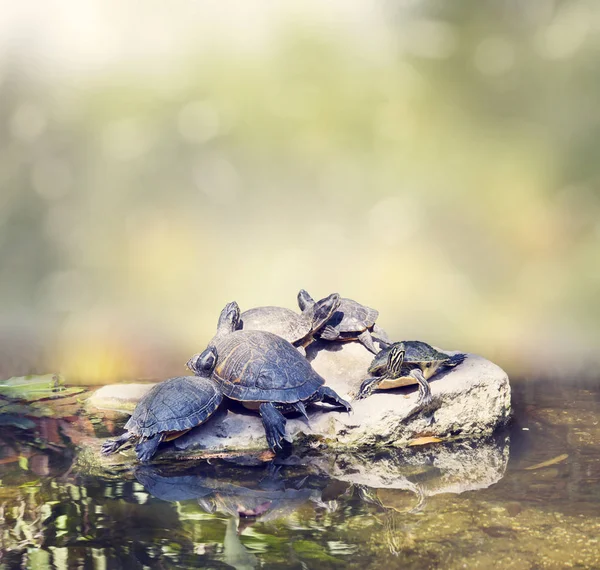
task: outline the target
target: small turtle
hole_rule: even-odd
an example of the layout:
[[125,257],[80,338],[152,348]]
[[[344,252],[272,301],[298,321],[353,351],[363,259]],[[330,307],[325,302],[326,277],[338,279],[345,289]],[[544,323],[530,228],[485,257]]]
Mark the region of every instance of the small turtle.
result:
[[217,359],[217,352],[212,348],[204,352],[199,358],[196,364],[196,376],[176,377],[157,384],[141,399],[125,426],[126,432],[115,440],[107,440],[102,447],[103,454],[110,454],[116,451],[130,440],[134,439],[138,441],[135,450],[140,461],[147,462],[152,458],[161,442],[174,439],[184,434],[192,428],[205,422],[215,411],[221,403],[223,395],[217,384],[209,379]]
[[[297,411],[307,417],[304,404],[323,401],[350,411],[352,407],[330,388],[324,385],[324,379],[315,372],[305,358],[286,340],[272,333],[263,331],[237,330],[241,314],[236,302],[228,304],[221,313],[216,334],[208,346],[217,350],[218,358],[211,377],[219,384],[224,396],[242,402],[245,407],[259,411],[264,426],[269,447],[274,451],[280,447],[285,435],[286,420],[281,412]],[[203,353],[191,358],[186,365],[195,373],[203,373],[205,357]]]
[[[375,347],[374,340],[385,346],[389,344],[381,330],[375,323],[379,315],[378,311],[363,305],[351,299],[341,298],[338,309],[318,334],[321,339],[329,341],[347,341],[358,340],[372,353],[376,354],[380,351]],[[297,300],[300,308],[303,312],[316,303],[305,290],[300,290]]]
[[380,351],[373,360],[368,370],[370,376],[362,382],[357,399],[365,398],[375,389],[391,389],[417,383],[419,384],[419,393],[418,406],[425,406],[429,404],[432,398],[428,380],[443,370],[455,367],[464,361],[466,354],[458,354],[451,356],[436,350],[425,342],[417,341],[405,341],[394,343]]
[[306,307],[300,315],[287,308],[271,306],[259,307],[248,310],[241,314],[240,328],[244,330],[258,330],[270,332],[283,338],[295,346],[301,353],[305,355],[305,347],[314,340],[314,336],[331,318],[339,307],[340,299],[339,294],[335,293],[323,299]]

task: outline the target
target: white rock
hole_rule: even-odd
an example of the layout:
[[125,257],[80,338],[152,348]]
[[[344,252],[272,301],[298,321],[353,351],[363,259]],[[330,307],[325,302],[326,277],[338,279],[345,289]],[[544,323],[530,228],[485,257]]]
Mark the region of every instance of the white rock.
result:
[[[418,393],[416,387],[408,387],[390,391],[376,392],[366,399],[353,402],[353,410],[350,414],[320,406],[309,406],[310,425],[302,418],[287,418],[287,434],[292,441],[312,446],[326,443],[330,448],[343,449],[386,446],[406,447],[413,439],[424,436],[459,439],[487,436],[508,420],[510,413],[510,387],[507,375],[501,368],[480,356],[469,354],[463,363],[450,371],[438,375],[430,382],[433,401],[425,414],[416,408]],[[260,416],[251,412],[241,413],[237,411],[224,410],[202,425],[175,441],[175,446],[187,455],[204,451],[258,450],[268,448]],[[330,360],[320,355],[311,363],[337,393],[346,398],[356,390],[372,357],[359,343],[343,343],[340,354],[344,356],[337,367],[331,365]],[[98,407],[130,411],[135,401],[143,396],[152,385],[113,385],[102,388],[93,394],[89,402]]]
[[105,386],[95,391],[86,402],[90,405],[99,409],[125,412],[130,413],[134,410],[139,400],[156,384],[152,383],[140,384],[142,383],[134,383],[130,384],[115,384]]

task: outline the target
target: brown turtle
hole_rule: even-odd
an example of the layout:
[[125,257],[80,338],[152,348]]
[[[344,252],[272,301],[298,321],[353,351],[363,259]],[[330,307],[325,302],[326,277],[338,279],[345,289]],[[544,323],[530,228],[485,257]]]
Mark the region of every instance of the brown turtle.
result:
[[[379,314],[376,310],[361,304],[351,299],[341,298],[340,303],[337,310],[319,333],[319,337],[324,340],[340,342],[358,340],[370,351],[375,354],[379,352],[374,343],[374,339],[382,346],[388,345],[385,333],[375,324]],[[305,290],[300,290],[298,297],[298,304],[301,310],[306,310],[316,303]]]
[[283,338],[299,349],[301,353],[305,354],[305,347],[313,341],[315,335],[327,324],[338,308],[340,303],[340,297],[336,292],[327,297],[309,305],[299,314],[287,308],[272,306],[257,307],[243,312],[240,319],[240,327],[244,330],[258,330],[270,332]]

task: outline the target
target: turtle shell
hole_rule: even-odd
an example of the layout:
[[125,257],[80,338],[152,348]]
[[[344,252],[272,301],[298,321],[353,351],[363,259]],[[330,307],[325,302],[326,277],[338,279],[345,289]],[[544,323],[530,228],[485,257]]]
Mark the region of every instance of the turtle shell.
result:
[[224,394],[232,399],[248,402],[264,402],[293,403],[308,399],[325,383],[324,379],[315,372],[305,358],[286,340],[270,332],[248,330],[239,330],[226,335],[216,337],[210,342],[217,349],[218,359],[212,377],[218,382]]
[[410,362],[415,363],[420,362],[441,361],[448,360],[450,357],[446,354],[438,351],[426,343],[421,341],[404,341],[405,348],[406,350],[404,358],[404,362]]
[[241,314],[241,322],[243,330],[258,330],[270,332],[287,340],[288,342],[293,343],[306,337],[311,331],[310,322],[291,310],[283,307],[267,306],[250,309]]
[[342,298],[340,302],[339,308],[327,324],[335,328],[341,333],[351,333],[353,332],[360,333],[373,327],[379,315],[378,311],[346,298]]
[[125,426],[125,429],[142,437],[149,437],[158,433],[187,430],[204,422],[217,408],[222,401],[223,395],[217,384],[209,379],[195,376],[173,378],[156,385],[142,398],[136,407],[133,414]]

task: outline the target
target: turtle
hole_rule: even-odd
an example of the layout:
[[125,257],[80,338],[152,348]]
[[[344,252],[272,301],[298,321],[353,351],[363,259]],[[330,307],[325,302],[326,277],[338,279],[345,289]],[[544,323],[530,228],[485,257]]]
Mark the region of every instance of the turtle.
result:
[[285,433],[286,420],[281,412],[298,411],[307,419],[305,404],[317,402],[325,402],[350,412],[352,406],[325,384],[325,380],[313,370],[308,361],[286,340],[268,331],[238,330],[240,311],[236,301],[225,306],[220,315],[216,334],[203,353],[194,355],[187,363],[188,368],[198,375],[205,372],[206,350],[216,349],[218,357],[211,376],[218,384],[224,395],[233,400],[240,401],[245,407],[259,411],[264,426],[269,447],[273,452],[281,448]]
[[171,440],[184,434],[192,428],[205,422],[217,409],[223,399],[223,395],[218,385],[209,378],[217,358],[217,352],[211,348],[203,353],[196,365],[195,376],[187,376],[171,378],[156,385],[140,400],[125,427],[126,432],[114,440],[107,440],[102,446],[102,453],[107,455],[116,451],[130,440],[138,440],[135,449],[138,459],[142,462],[147,462],[152,458],[161,442]]
[[305,356],[305,347],[314,340],[314,336],[330,319],[339,307],[341,297],[336,292],[320,300],[307,306],[300,315],[287,308],[272,306],[257,307],[246,311],[241,314],[239,327],[244,330],[259,330],[271,332],[283,338],[295,346]]
[[[341,298],[338,308],[331,318],[320,331],[318,336],[323,340],[332,341],[347,341],[358,340],[371,352],[375,354],[379,352],[374,343],[374,339],[382,346],[389,346],[384,332],[375,324],[379,314],[378,311],[347,298]],[[300,308],[303,312],[314,305],[315,301],[303,288],[298,294],[297,299]]]
[[429,405],[432,398],[428,380],[440,372],[454,367],[462,363],[467,355],[459,354],[450,356],[437,350],[425,342],[419,341],[403,341],[394,343],[383,349],[375,356],[368,370],[369,376],[362,382],[356,399],[366,398],[375,389],[390,389],[417,383],[419,387],[419,394],[418,405],[422,407]]

